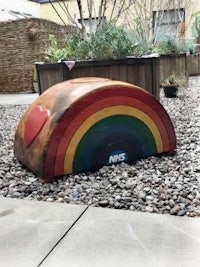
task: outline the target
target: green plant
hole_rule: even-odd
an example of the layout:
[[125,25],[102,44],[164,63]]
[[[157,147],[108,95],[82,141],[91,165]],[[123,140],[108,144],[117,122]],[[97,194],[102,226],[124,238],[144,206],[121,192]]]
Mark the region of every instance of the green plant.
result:
[[89,57],[90,45],[88,41],[88,39],[85,39],[81,38],[80,34],[77,33],[76,35],[71,35],[67,36],[66,41],[65,49],[66,53],[66,57],[62,59],[78,60],[83,59],[88,59]]
[[162,83],[162,87],[164,91],[165,96],[168,98],[176,97],[178,92],[178,87],[179,87],[177,82],[176,81],[175,73],[173,73],[170,75],[165,79],[163,85]]
[[157,47],[157,52],[160,54],[178,54],[180,52],[178,48],[178,46],[176,40],[170,39],[170,38],[168,39],[163,41],[157,44],[156,49]]
[[163,55],[164,54],[175,54],[190,53],[194,53],[195,46],[194,42],[190,40],[189,41],[181,40],[169,39],[171,38],[168,39],[163,41],[159,43],[154,47],[153,51],[158,53],[159,54]]
[[66,58],[67,55],[66,50],[65,48],[59,48],[58,46],[58,42],[57,38],[53,35],[50,35],[49,37],[50,41],[50,45],[46,53],[45,59],[48,59],[46,60],[56,62],[64,58]]
[[164,81],[166,84],[172,85],[176,85],[177,84],[176,79],[175,73],[173,72],[172,74],[167,77]]

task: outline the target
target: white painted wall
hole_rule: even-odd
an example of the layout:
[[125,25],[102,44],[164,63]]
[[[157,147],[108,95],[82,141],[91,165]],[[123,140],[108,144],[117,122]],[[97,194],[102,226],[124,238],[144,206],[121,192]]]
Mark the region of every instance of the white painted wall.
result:
[[15,19],[15,17],[8,12],[13,11],[15,11],[23,13],[31,14],[33,18],[34,17],[40,17],[40,4],[38,4],[34,2],[26,0],[0,0],[0,21],[3,21]]

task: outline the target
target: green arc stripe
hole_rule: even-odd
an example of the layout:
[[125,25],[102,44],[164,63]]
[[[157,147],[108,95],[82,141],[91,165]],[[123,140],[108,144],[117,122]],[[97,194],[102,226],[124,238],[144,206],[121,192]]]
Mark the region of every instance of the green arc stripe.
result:
[[[99,121],[92,126],[87,132],[81,140],[78,145],[75,155],[73,163],[73,172],[78,172],[95,168],[95,166],[91,166],[94,159],[99,157],[99,162],[104,165],[106,165],[106,162],[101,162],[102,158],[109,157],[109,155],[105,155],[107,147],[106,149],[105,145],[107,145],[106,138],[109,137],[109,140],[112,140],[113,146],[118,145],[119,141],[116,143],[115,137],[121,135],[120,147],[116,147],[116,149],[124,150],[130,149],[130,144],[132,151],[131,156],[136,158],[139,156],[139,158],[145,157],[157,154],[157,150],[155,141],[153,136],[150,130],[145,123],[138,119],[132,116],[126,115],[114,115]],[[140,151],[139,155],[134,155],[134,149],[136,148]],[[130,142],[130,136],[132,137],[131,144],[126,142]],[[129,156],[129,160],[132,160]],[[99,147],[100,143],[102,145]],[[99,151],[99,153],[96,152]]]

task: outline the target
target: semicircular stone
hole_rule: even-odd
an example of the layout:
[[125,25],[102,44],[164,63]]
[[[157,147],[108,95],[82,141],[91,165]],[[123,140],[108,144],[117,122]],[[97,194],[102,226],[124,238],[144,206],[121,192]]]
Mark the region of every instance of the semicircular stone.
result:
[[176,139],[174,129],[171,121],[167,113],[161,104],[150,94],[146,91],[134,85],[119,81],[115,81],[104,78],[92,77],[85,77],[66,81],[55,85],[50,88],[37,98],[35,102],[30,106],[20,121],[15,134],[14,147],[15,156],[26,166],[37,175],[49,181],[58,176],[74,173],[97,169],[103,166],[124,161],[129,162],[139,159],[166,152],[174,152],[176,148]]

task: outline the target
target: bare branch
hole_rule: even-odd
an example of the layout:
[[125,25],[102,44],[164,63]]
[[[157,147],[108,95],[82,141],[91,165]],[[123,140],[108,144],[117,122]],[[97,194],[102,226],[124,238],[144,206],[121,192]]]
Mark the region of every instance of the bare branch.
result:
[[80,21],[82,28],[82,32],[83,38],[86,38],[87,37],[86,32],[84,20],[83,16],[83,12],[81,0],[77,0],[77,3],[80,17]]
[[114,17],[113,16],[114,11],[116,4],[117,0],[114,0],[114,1],[111,13],[110,18]]
[[127,0],[123,0],[121,4],[121,2],[119,3],[116,2],[114,7],[113,7],[115,10],[118,9],[117,12],[118,13],[114,16],[114,11],[113,9],[113,13],[112,15],[113,17],[111,17],[110,16],[110,20],[115,22],[116,23],[121,15],[126,12],[126,11],[130,9],[130,8],[134,3],[134,1],[133,0],[129,0],[127,4]]
[[62,18],[57,10],[53,4],[51,0],[49,0],[50,3],[53,8],[58,16],[61,20],[65,26],[67,26],[65,22]]
[[68,5],[64,2],[66,1],[63,1],[63,6],[64,4],[66,14],[69,20],[70,21],[77,26],[78,26],[78,25],[71,15],[69,11]]
[[101,0],[98,11],[98,22],[97,27],[100,25],[105,14],[105,12],[107,8],[107,1],[105,0]]

